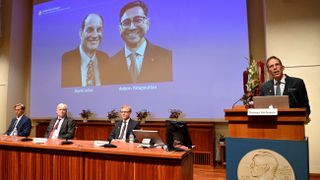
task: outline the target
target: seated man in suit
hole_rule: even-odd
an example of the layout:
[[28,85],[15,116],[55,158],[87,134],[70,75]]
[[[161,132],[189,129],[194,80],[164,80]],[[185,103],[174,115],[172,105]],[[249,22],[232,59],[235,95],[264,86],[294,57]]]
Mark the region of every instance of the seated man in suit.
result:
[[[131,107],[127,105],[123,105],[120,111],[122,120],[121,121],[117,121],[114,128],[109,136],[109,141],[114,140],[112,139],[117,139],[121,141],[128,141],[129,139],[129,135],[134,132],[132,131],[135,129],[140,129],[140,123],[130,118],[131,113],[132,111]],[[135,140],[136,141],[137,141],[136,137]]]
[[45,137],[47,138],[51,138],[56,139],[56,138],[63,139],[72,139],[74,138],[75,124],[74,120],[68,117],[67,116],[67,105],[63,103],[61,103],[57,105],[56,114],[57,112],[57,117],[52,119],[50,122],[48,127],[45,133]]
[[121,37],[125,43],[124,48],[122,49],[112,57],[112,74],[112,79],[110,84],[125,84],[136,83],[159,82],[163,82],[172,81],[172,51],[155,45],[145,38],[145,34],[148,32],[150,23],[148,16],[148,8],[144,2],[137,0],[129,3],[123,6],[120,12],[120,31]]
[[266,65],[269,73],[273,78],[273,79],[268,81],[261,85],[260,92],[259,96],[276,95],[288,95],[289,97],[289,102],[290,108],[305,108],[306,110],[307,115],[308,117],[310,113],[310,109],[308,97],[305,85],[303,80],[298,78],[287,76],[289,75],[283,74],[283,72],[285,68],[282,64],[281,60],[275,56],[271,56],[271,57],[267,59]]
[[14,107],[16,115],[16,117],[11,120],[11,123],[8,129],[4,134],[10,136],[12,136],[14,131],[12,131],[16,128],[18,137],[19,136],[28,136],[30,135],[31,127],[31,122],[30,118],[25,115],[24,114],[25,110],[25,106],[21,103],[17,103]]

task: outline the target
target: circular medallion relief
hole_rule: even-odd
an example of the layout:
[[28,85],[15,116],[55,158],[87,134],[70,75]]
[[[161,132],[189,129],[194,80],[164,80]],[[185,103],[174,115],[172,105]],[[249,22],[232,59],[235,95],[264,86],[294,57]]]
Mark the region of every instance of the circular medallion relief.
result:
[[239,163],[238,168],[237,174],[239,180],[277,180],[295,180],[294,172],[293,169],[287,160],[283,156],[276,152],[271,150],[265,149],[257,149],[249,152],[244,156],[242,158]]

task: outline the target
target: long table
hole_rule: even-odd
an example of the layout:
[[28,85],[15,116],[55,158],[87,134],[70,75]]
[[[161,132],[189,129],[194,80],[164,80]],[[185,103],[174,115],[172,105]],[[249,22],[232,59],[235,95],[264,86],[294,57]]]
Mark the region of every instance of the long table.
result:
[[132,144],[121,142],[113,142],[118,148],[107,148],[94,146],[94,141],[78,140],[73,140],[73,144],[69,145],[61,145],[61,140],[55,140],[49,139],[45,144],[36,144],[31,141],[27,142],[22,142],[19,136],[16,140],[9,136],[0,136],[0,180],[37,179],[41,180],[43,179],[50,180],[63,179],[78,180],[133,179],[193,179],[193,158],[191,149],[183,152],[168,152],[162,149],[156,148],[139,148],[136,143]]
[[[215,152],[215,132],[214,127],[216,123],[214,122],[207,122],[193,121],[193,122],[187,121],[190,136],[195,147],[193,150],[194,162],[197,165],[214,166]],[[77,129],[75,134],[75,138],[81,140],[105,140],[112,130],[114,126],[110,121],[104,121],[90,120],[84,124],[82,121],[76,121],[76,125]],[[164,142],[166,139],[166,125],[165,121],[148,121],[145,123],[140,125],[141,128],[145,130],[155,130],[159,131],[160,136]],[[50,120],[46,120],[32,120],[36,125],[36,137],[44,137],[45,132],[49,124]]]

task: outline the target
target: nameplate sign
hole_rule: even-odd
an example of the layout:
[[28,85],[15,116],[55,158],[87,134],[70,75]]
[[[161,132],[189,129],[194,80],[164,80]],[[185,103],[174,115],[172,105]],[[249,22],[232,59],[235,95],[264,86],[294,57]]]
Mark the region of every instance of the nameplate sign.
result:
[[256,109],[251,108],[247,110],[247,115],[250,116],[277,116],[278,114],[278,109],[276,108],[254,108]]
[[48,139],[46,138],[33,138],[33,143],[42,144],[46,143]]
[[94,142],[94,146],[103,146],[110,143],[108,142],[110,141],[103,141],[95,140]]

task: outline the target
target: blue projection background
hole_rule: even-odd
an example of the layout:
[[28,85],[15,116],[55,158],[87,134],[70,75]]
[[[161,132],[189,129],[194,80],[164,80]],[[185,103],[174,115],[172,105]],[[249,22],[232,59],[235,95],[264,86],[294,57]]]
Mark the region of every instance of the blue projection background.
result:
[[143,109],[148,109],[154,118],[166,118],[170,115],[168,109],[177,108],[183,111],[185,118],[223,118],[223,108],[229,108],[238,99],[242,96],[242,73],[248,62],[244,59],[249,55],[246,5],[246,0],[194,0],[176,1],[166,0],[156,1],[148,0],[144,1],[149,8],[150,28],[146,36],[151,42],[165,48],[172,50],[173,58],[173,82],[110,85],[95,87],[83,87],[61,88],[61,60],[62,54],[79,46],[80,42],[79,31],[83,18],[89,13],[98,13],[104,18],[103,40],[99,50],[106,52],[111,57],[124,46],[119,30],[119,14],[121,7],[129,1],[125,0],[70,0],[66,1],[58,0],[35,5],[33,13],[33,28],[32,51],[30,117],[35,118],[45,118],[55,116],[55,108],[60,101],[69,105],[69,111],[76,119],[82,109],[90,109],[95,112],[97,118],[105,118],[107,112],[124,104],[132,105],[134,112]]

